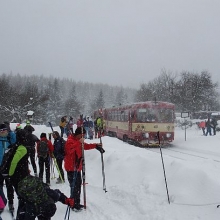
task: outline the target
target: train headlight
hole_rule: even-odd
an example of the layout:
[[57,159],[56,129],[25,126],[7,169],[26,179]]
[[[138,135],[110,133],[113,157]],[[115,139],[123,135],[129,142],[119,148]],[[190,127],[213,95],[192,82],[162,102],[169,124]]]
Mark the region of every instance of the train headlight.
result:
[[166,137],[169,138],[171,137],[171,133],[166,133]]
[[148,139],[149,137],[149,133],[143,133],[143,137]]

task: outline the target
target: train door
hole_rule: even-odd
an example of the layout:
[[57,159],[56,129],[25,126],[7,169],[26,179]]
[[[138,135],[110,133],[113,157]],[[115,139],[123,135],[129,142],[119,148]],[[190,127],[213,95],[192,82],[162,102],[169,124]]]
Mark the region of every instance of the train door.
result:
[[131,109],[129,113],[129,130],[128,128],[129,132],[129,137],[133,136],[132,135],[132,121],[134,121],[135,114],[134,110]]

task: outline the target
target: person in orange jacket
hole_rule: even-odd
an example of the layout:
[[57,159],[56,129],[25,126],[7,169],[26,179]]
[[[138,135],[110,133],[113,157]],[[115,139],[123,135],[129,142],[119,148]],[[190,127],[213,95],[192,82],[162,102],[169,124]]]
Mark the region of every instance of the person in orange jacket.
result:
[[37,153],[39,164],[39,177],[43,182],[44,165],[45,165],[46,178],[46,182],[49,186],[50,184],[50,157],[52,157],[54,149],[53,145],[51,141],[47,139],[46,134],[47,133],[41,133],[40,137],[40,141],[38,142],[37,143]]
[[199,124],[199,128],[201,128],[203,132],[203,135],[205,135],[206,122],[205,121],[201,121]]
[[83,137],[86,132],[87,131],[83,128],[79,127],[75,130],[75,133],[68,136],[68,138],[65,147],[64,167],[67,172],[67,177],[70,184],[71,192],[75,202],[73,210],[74,209],[79,210],[83,208],[84,206],[80,204],[80,198],[82,181],[81,177],[82,165],[82,143],[84,143],[84,150],[96,149],[102,153],[104,153],[105,152],[103,148],[101,143],[91,143],[89,144],[84,142],[84,138]]

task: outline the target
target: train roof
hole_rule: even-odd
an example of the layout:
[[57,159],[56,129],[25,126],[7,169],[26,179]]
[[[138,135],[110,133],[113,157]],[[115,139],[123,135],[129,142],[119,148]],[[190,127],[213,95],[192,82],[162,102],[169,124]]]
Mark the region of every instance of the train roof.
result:
[[106,109],[114,109],[125,108],[129,108],[127,107],[133,108],[137,106],[145,106],[145,105],[149,106],[153,106],[157,105],[168,106],[172,107],[176,106],[172,103],[160,101],[148,101],[144,102],[138,102],[130,104],[124,105],[115,106],[107,108],[103,108]]

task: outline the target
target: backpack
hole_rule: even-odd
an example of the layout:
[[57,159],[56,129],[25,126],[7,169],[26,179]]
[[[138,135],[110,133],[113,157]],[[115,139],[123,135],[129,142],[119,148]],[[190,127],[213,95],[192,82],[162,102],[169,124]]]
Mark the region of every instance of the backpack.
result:
[[27,176],[18,183],[18,193],[22,198],[35,205],[40,205],[40,204],[44,205],[50,203],[54,203],[54,201],[48,195],[46,191],[45,184],[37,177],[29,175],[30,176]]
[[9,169],[11,164],[12,158],[13,160],[14,154],[15,154],[18,147],[18,145],[17,144],[13,144],[12,146],[11,144],[11,147],[7,149],[6,150],[3,156],[2,163],[0,167],[0,173],[3,174],[7,174],[9,173]]
[[48,154],[48,146],[47,141],[40,141],[39,147],[38,150],[38,156],[44,158],[46,158]]

